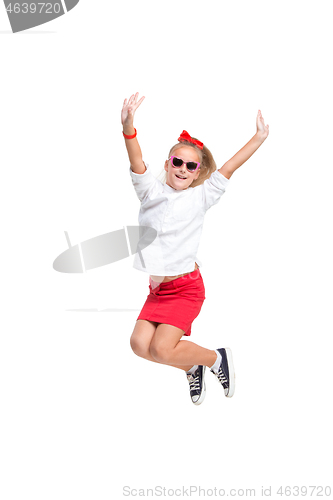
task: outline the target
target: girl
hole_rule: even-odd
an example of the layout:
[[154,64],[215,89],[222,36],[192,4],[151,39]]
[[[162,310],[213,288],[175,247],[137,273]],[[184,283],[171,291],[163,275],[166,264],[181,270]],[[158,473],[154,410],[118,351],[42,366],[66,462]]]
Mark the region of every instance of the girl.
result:
[[177,142],[171,149],[165,162],[166,180],[165,185],[157,180],[143,161],[136,130],[133,125],[134,113],[145,98],[138,99],[138,92],[124,101],[121,117],[125,142],[130,162],[130,173],[136,193],[141,203],[139,218],[139,225],[153,228],[158,232],[155,240],[135,255],[134,267],[150,274],[149,288],[150,292],[137,320],[130,342],[134,353],[148,360],[173,366],[186,372],[190,388],[190,394],[193,404],[200,405],[204,399],[206,393],[204,378],[206,366],[214,373],[224,388],[225,397],[233,397],[235,386],[235,377],[231,352],[227,347],[211,350],[181,339],[183,335],[187,336],[191,335],[191,324],[198,315],[205,299],[205,289],[199,268],[201,264],[196,256],[205,213],[210,207],[218,202],[226,187],[233,172],[251,157],[268,136],[269,130],[259,109],[256,120],[257,132],[247,144],[218,170],[211,153],[203,143],[193,138],[184,130]]

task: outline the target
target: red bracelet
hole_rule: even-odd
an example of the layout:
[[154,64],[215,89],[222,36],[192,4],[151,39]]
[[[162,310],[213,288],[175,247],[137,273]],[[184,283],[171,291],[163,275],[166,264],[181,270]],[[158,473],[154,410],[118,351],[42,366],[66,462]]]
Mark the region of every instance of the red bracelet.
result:
[[135,138],[137,134],[137,131],[134,127],[135,133],[132,135],[126,135],[123,131],[123,135],[125,139],[131,139]]

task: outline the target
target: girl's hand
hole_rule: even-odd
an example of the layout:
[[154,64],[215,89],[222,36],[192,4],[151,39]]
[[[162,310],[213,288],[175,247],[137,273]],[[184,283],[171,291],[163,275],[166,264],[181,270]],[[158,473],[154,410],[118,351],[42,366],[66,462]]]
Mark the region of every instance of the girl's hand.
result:
[[269,133],[269,126],[268,124],[265,126],[264,120],[262,116],[261,112],[259,109],[257,116],[256,123],[257,129],[257,133],[261,140],[264,141],[267,137]]
[[133,122],[134,114],[136,110],[145,98],[144,96],[138,101],[137,101],[139,93],[135,93],[137,94],[131,96],[128,100],[128,102],[125,98],[121,114],[121,122],[123,126],[133,125]]

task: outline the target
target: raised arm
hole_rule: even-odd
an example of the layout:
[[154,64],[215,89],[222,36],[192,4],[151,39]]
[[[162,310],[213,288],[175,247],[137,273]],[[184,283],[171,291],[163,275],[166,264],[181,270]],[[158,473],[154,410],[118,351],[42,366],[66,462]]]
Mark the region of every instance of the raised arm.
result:
[[250,158],[253,154],[261,145],[265,140],[269,133],[269,125],[265,125],[264,120],[262,116],[260,109],[257,115],[256,126],[257,124],[257,132],[245,146],[239,151],[219,169],[219,172],[229,179],[236,169],[238,168]]
[[[123,133],[128,136],[131,136],[135,134],[135,131],[133,123],[134,117],[135,112],[144,99],[143,96],[138,102],[138,93],[134,94],[128,100],[128,102],[125,98],[121,114],[121,120],[123,127]],[[127,150],[132,171],[138,174],[143,174],[146,170],[142,157],[141,149],[136,136],[130,139],[125,138],[125,143]]]

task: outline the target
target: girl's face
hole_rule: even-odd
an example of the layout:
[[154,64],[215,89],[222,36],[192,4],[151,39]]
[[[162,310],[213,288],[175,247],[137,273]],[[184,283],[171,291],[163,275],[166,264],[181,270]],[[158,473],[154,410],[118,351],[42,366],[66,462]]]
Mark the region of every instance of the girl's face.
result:
[[191,147],[182,146],[178,148],[173,151],[172,155],[176,156],[184,161],[181,167],[177,168],[173,167],[171,163],[171,160],[167,160],[164,167],[167,173],[166,184],[173,188],[177,190],[183,190],[188,188],[194,180],[198,178],[200,171],[200,167],[194,172],[189,172],[186,167],[185,163],[190,161],[199,162],[201,161],[196,151]]

